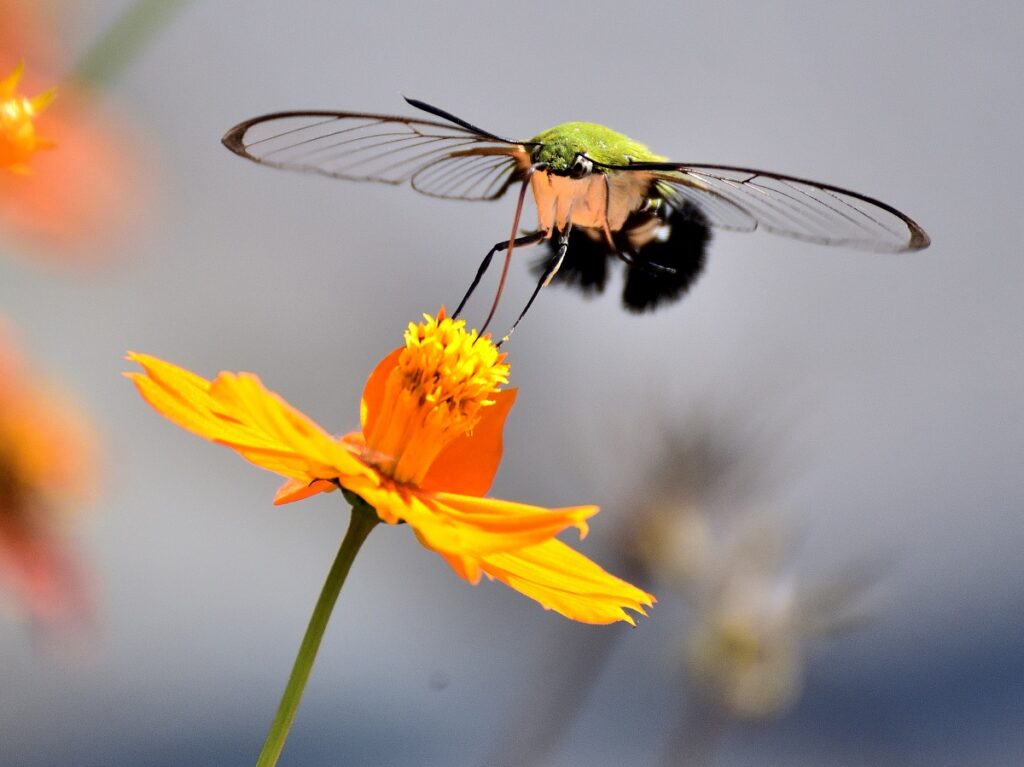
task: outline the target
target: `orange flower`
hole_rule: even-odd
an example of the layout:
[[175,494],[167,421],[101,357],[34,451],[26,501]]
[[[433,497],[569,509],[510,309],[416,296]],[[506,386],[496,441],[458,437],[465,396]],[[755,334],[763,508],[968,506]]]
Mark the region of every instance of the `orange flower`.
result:
[[67,511],[93,498],[95,490],[94,441],[88,424],[75,408],[28,373],[8,337],[0,325],[0,589],[10,595],[34,620],[47,625],[82,618],[89,607],[81,569],[61,532]]
[[370,375],[361,401],[361,430],[337,439],[269,390],[251,373],[220,373],[212,383],[181,368],[146,355],[128,354],[145,372],[127,374],[150,405],[182,428],[234,449],[251,462],[289,478],[278,492],[275,503],[286,503],[340,487],[363,498],[387,524],[409,523],[422,544],[442,556],[459,576],[475,585],[483,574],[504,583],[566,617],[588,623],[635,622],[626,609],[642,614],[654,597],[609,574],[553,536],[571,526],[586,534],[586,520],[599,511],[594,505],[553,509],[482,497],[488,491],[501,458],[503,423],[515,399],[515,390],[498,388],[507,381],[509,366],[490,339],[466,330],[464,321],[445,318],[443,309],[437,318],[408,326],[404,345],[388,354]]
[[[126,119],[109,117],[97,103],[68,82],[55,89],[20,82],[32,76],[20,63],[9,76],[0,80],[0,235],[16,247],[3,249],[64,262],[93,263],[110,260],[125,250],[122,245],[127,236],[140,231],[152,198],[137,137],[125,130]],[[29,99],[22,92],[40,93]]]

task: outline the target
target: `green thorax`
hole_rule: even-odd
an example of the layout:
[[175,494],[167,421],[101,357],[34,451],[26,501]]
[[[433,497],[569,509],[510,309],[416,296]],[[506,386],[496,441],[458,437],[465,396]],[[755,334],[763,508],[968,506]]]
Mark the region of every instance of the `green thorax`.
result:
[[541,144],[534,155],[534,160],[547,163],[553,172],[567,172],[579,154],[585,154],[590,159],[600,163],[615,165],[624,165],[630,162],[659,162],[668,159],[653,153],[645,146],[619,133],[599,124],[584,122],[569,122],[555,126],[530,139],[530,143]]

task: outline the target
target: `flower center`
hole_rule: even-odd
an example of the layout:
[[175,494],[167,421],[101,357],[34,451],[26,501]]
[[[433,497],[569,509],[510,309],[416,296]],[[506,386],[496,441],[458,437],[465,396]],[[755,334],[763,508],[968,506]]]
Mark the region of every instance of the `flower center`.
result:
[[51,147],[52,143],[38,136],[35,129],[34,121],[38,114],[54,98],[54,91],[51,90],[33,98],[27,98],[16,93],[16,88],[22,72],[20,65],[11,75],[0,81],[0,167],[16,172],[26,172],[27,162],[36,151]]
[[480,419],[482,409],[493,404],[492,395],[508,380],[509,366],[489,337],[480,337],[476,331],[466,331],[465,321],[446,318],[442,310],[436,319],[426,316],[424,322],[409,325],[405,335],[405,345],[387,381],[382,411],[376,420],[371,433],[366,435],[366,455],[384,473],[403,483],[419,484],[441,450],[453,440],[471,432]]

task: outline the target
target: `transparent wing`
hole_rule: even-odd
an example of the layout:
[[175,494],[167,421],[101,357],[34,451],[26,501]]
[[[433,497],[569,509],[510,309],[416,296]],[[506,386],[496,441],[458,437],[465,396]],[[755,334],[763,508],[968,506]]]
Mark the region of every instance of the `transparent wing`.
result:
[[529,158],[525,151],[520,154],[510,154],[507,148],[499,148],[497,152],[487,147],[479,147],[461,151],[452,151],[422,167],[410,178],[413,188],[427,195],[448,199],[473,200],[491,200],[502,196],[510,184],[522,177],[521,168],[529,164]]
[[501,196],[515,175],[520,160],[529,165],[529,153],[523,145],[468,127],[402,117],[362,113],[314,111],[276,113],[250,119],[232,128],[223,138],[223,143],[236,154],[264,165],[360,181],[372,181],[396,185],[410,182],[417,191],[437,197],[474,200],[491,199]]
[[618,170],[642,170],[653,174],[660,193],[672,207],[679,209],[685,201],[697,205],[713,226],[740,231],[748,231],[758,228],[788,237],[830,245],[841,245],[882,252],[898,252],[924,249],[931,241],[924,230],[909,217],[886,203],[840,187],[776,173],[738,167],[665,163],[636,163],[628,166],[606,166]]
[[759,225],[756,217],[730,199],[707,187],[696,183],[687,183],[672,176],[655,175],[658,193],[677,211],[684,210],[687,205],[695,206],[704,213],[710,225],[726,230],[747,232],[755,230]]

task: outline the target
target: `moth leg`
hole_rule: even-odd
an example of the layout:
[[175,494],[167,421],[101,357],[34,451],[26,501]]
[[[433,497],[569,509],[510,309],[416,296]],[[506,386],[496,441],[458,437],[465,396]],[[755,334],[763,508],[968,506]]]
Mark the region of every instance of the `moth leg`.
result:
[[636,252],[628,249],[622,249],[615,252],[616,256],[621,260],[629,267],[635,268],[655,274],[676,274],[677,270],[672,267],[644,259],[640,258]]
[[548,267],[544,271],[524,308],[507,333],[497,345],[499,346],[510,338],[518,325],[530,308],[542,288],[547,287],[558,272],[565,258],[569,243],[569,233],[567,232],[559,236],[559,247],[555,258],[551,260]]
[[617,249],[613,251],[617,258],[618,258],[628,266],[632,266],[637,262],[637,254],[631,250],[625,249]]
[[[481,335],[485,332],[494,316],[501,298],[508,273],[514,248],[517,241],[516,233],[519,229],[519,225],[527,191],[530,187],[533,174],[538,170],[542,170],[547,166],[543,163],[534,163],[524,173],[519,193],[501,272],[490,309],[484,322],[479,331]],[[544,232],[543,238],[549,237],[552,232],[550,228]]]
[[545,239],[546,233],[543,230],[519,237],[513,240],[496,243],[488,252],[482,261],[472,282],[452,316],[453,318],[458,318],[465,305],[477,287],[492,261],[495,253],[507,250],[511,247],[515,247],[533,245]]

